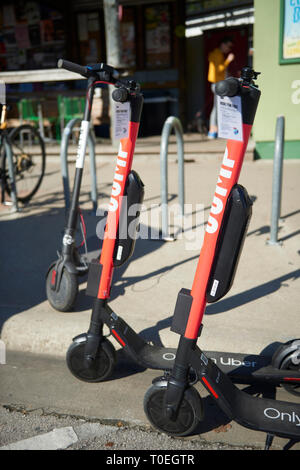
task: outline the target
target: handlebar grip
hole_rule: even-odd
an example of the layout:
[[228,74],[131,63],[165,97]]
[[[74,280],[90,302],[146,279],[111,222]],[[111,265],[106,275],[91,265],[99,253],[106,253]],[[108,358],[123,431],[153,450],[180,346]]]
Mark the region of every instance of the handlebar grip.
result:
[[87,78],[88,78],[90,74],[89,73],[87,67],[82,66],[77,64],[63,59],[59,59],[57,63],[57,67],[59,68],[63,68],[72,72],[77,73]]
[[237,95],[240,88],[240,84],[238,79],[233,77],[220,81],[216,83],[215,90],[216,94],[222,97],[226,96],[231,97],[235,96]]

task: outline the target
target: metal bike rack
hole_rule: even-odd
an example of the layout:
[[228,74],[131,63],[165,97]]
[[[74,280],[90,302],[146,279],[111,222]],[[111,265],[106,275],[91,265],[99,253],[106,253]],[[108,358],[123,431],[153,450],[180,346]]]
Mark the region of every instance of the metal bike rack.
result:
[[282,183],[284,148],[285,120],[284,116],[279,116],[276,123],[275,144],[274,156],[273,171],[272,199],[271,221],[270,238],[267,242],[268,245],[279,245],[282,243],[278,241],[278,222],[280,217],[281,207]]
[[173,116],[167,118],[164,124],[161,137],[160,161],[161,177],[161,195],[162,217],[162,236],[164,240],[169,241],[176,239],[170,236],[169,232],[168,219],[168,160],[167,161],[168,153],[168,148],[169,138],[173,128],[175,130],[177,145],[178,167],[178,191],[179,203],[181,207],[181,214],[184,215],[184,154],[183,131],[181,123],[179,119]]
[[[79,118],[74,118],[67,124],[63,132],[61,144],[60,159],[61,157],[61,167],[63,183],[64,194],[65,200],[65,209],[68,210],[70,206],[70,192],[69,179],[67,159],[68,157],[68,146],[71,134],[76,124],[82,120]],[[88,136],[89,157],[90,161],[91,183],[91,197],[93,208],[96,214],[97,206],[97,184],[96,173],[95,150],[95,146],[93,138],[90,132]]]

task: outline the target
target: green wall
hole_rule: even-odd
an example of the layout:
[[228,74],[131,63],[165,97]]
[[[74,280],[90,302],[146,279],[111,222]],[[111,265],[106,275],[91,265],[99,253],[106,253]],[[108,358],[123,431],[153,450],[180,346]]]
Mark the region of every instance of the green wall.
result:
[[274,153],[274,141],[277,116],[281,115],[285,116],[285,158],[300,158],[300,64],[279,64],[280,18],[280,0],[254,0],[255,14],[254,34],[253,38],[254,44],[254,70],[261,72],[257,82],[262,92],[253,130],[253,136],[256,142],[257,156],[261,158],[272,158]]

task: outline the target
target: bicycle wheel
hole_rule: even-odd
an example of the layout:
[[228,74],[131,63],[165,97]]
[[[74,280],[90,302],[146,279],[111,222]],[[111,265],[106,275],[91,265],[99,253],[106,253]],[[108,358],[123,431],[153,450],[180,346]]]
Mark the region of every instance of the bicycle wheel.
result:
[[[45,171],[45,164],[46,156],[44,143],[38,131],[30,125],[24,124],[14,129],[9,135],[10,142],[12,151],[15,174],[17,195],[19,201],[24,203],[29,201],[39,188]],[[11,191],[10,180],[8,174],[6,152],[2,152],[2,170],[5,175],[5,189],[9,195]]]

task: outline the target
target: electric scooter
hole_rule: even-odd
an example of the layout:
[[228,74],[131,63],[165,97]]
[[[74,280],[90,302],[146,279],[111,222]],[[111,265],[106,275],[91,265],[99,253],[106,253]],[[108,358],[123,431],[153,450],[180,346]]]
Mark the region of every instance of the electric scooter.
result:
[[[78,276],[83,276],[88,272],[89,266],[88,262],[80,255],[74,239],[79,217],[83,230],[83,244],[85,244],[85,235],[84,224],[79,207],[79,198],[87,143],[90,125],[91,113],[95,86],[100,83],[111,84],[117,87],[121,87],[124,93],[127,89],[134,93],[137,85],[132,81],[121,79],[117,70],[103,63],[84,67],[65,60],[60,59],[58,62],[58,68],[63,68],[77,73],[87,78],[87,89],[84,116],[81,124],[76,164],[74,184],[71,205],[63,237],[61,252],[57,260],[50,265],[47,272],[46,281],[46,292],[48,300],[52,307],[59,311],[67,311],[71,310],[75,303],[78,291]],[[115,92],[120,94],[120,88],[116,88]]]
[[[196,345],[203,326],[202,321],[207,302],[216,301],[225,295],[231,287],[251,214],[251,201],[245,188],[238,184],[239,176],[260,96],[260,92],[254,82],[258,75],[251,68],[243,68],[241,79],[231,78],[216,84],[216,93],[222,96],[241,97],[243,141],[228,140],[217,184],[204,239],[191,291],[183,288],[178,295],[172,322],[171,330],[180,335],[179,345],[176,351],[176,357],[171,371],[154,380],[144,397],[144,408],[147,418],[156,429],[171,435],[184,436],[193,432],[200,421],[204,419],[203,405],[200,395],[192,385],[200,381],[215,402],[228,417],[245,427],[267,433],[267,437],[265,449],[269,449],[275,435],[296,441],[300,440],[300,404],[252,396],[236,387],[230,377],[204,352]],[[289,370],[278,370],[276,379],[282,383],[299,382],[299,348],[297,354],[292,354],[291,362],[294,366]],[[274,381],[273,371],[269,375],[266,368],[261,380],[272,385]],[[191,370],[193,374],[193,383],[191,379]]]
[[[117,259],[117,253],[132,253],[134,248],[134,240],[130,237],[129,228],[133,223],[136,228],[139,220],[134,220],[134,216],[129,216],[131,204],[142,202],[142,190],[140,186],[135,187],[128,185],[127,193],[128,197],[127,206],[121,207],[123,203],[123,196],[126,192],[127,182],[130,183],[132,162],[134,146],[138,130],[143,101],[141,93],[131,95],[129,92],[128,97],[131,109],[131,121],[129,129],[129,135],[127,139],[121,139],[119,153],[111,196],[111,203],[108,215],[100,260],[95,260],[91,263],[88,277],[86,293],[94,298],[90,325],[87,333],[82,333],[74,338],[67,352],[66,358],[69,369],[76,378],[88,382],[100,382],[108,379],[112,374],[117,361],[115,348],[103,331],[104,325],[108,326],[110,334],[130,357],[142,367],[168,371],[172,370],[177,349],[163,347],[149,343],[133,330],[127,322],[113,311],[108,304],[114,268],[124,263],[128,258]],[[289,391],[297,394],[300,378],[299,363],[295,366],[295,357],[300,354],[300,341],[294,340],[286,344],[281,345],[272,357],[265,356],[228,353],[208,352],[207,355],[220,362],[220,367],[234,382],[250,384],[260,382],[270,382],[278,386],[282,384],[289,387]],[[252,76],[247,68],[244,72],[244,82],[251,84]],[[118,229],[120,225],[121,232],[127,234],[127,239],[118,239]],[[242,218],[250,216],[250,206]],[[246,151],[247,140],[242,150]],[[247,201],[248,207],[251,203],[248,197]],[[251,79],[246,79],[249,73]],[[218,298],[217,291],[214,298]],[[289,381],[284,380],[288,377]]]

